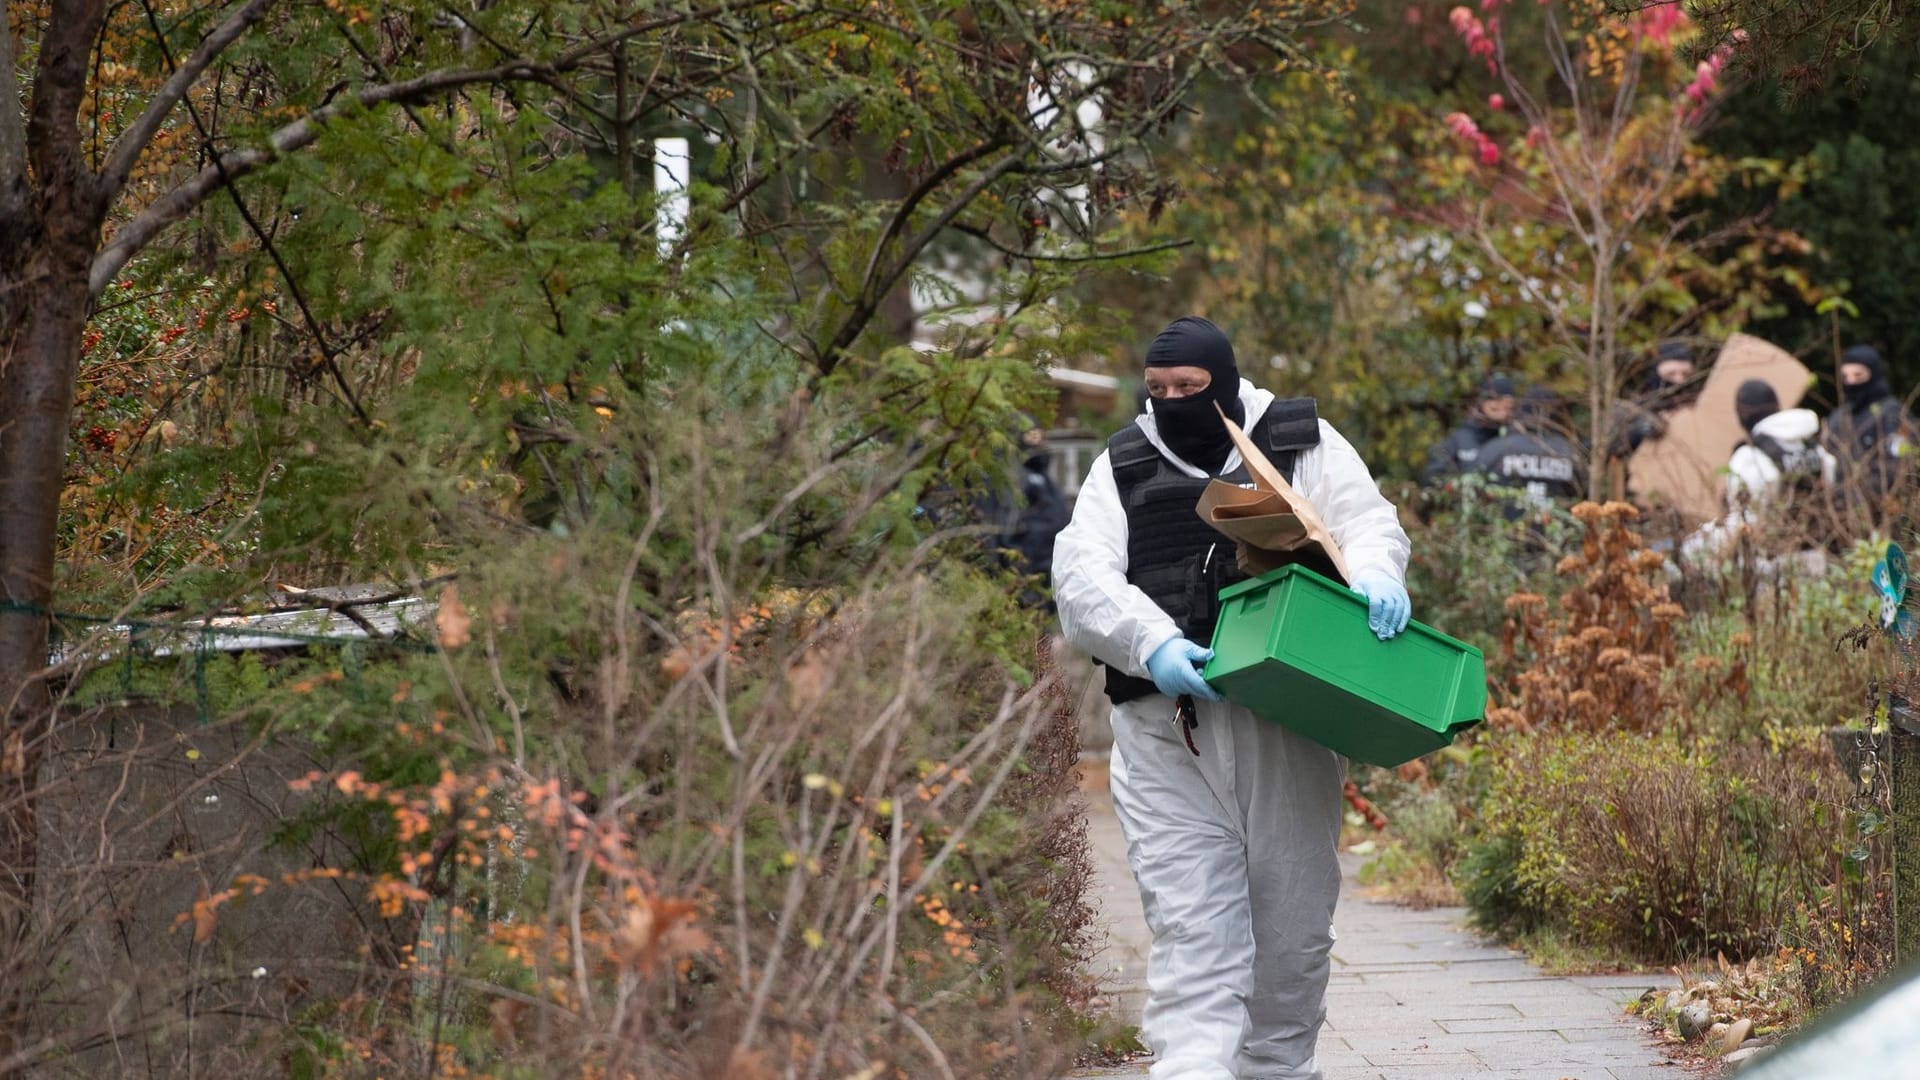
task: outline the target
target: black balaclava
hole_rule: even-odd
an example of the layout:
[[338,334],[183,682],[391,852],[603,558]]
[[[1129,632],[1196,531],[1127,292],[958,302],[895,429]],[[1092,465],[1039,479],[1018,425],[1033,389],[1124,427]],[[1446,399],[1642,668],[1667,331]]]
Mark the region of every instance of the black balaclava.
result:
[[1148,346],[1145,367],[1193,366],[1205,369],[1212,377],[1206,390],[1180,399],[1155,399],[1151,404],[1157,430],[1166,447],[1182,459],[1211,473],[1218,473],[1234,448],[1215,406],[1237,424],[1244,424],[1244,411],[1239,399],[1240,378],[1232,346],[1223,331],[1205,319],[1187,315],[1168,325]]
[[1751,433],[1758,422],[1779,412],[1781,408],[1777,393],[1768,382],[1757,379],[1747,379],[1737,388],[1735,400],[1736,415],[1745,430]]
[[1856,345],[1846,349],[1842,355],[1842,364],[1860,364],[1869,368],[1872,374],[1867,382],[1854,386],[1842,385],[1841,389],[1844,402],[1856,410],[1865,408],[1893,395],[1886,375],[1885,364],[1878,350],[1869,345]]
[[1695,378],[1699,370],[1677,385],[1660,379],[1659,368],[1662,362],[1679,360],[1694,363],[1693,350],[1685,341],[1674,339],[1660,341],[1654,348],[1651,361],[1645,371],[1645,395],[1642,404],[1656,412],[1662,412],[1690,402],[1698,396],[1702,383]]

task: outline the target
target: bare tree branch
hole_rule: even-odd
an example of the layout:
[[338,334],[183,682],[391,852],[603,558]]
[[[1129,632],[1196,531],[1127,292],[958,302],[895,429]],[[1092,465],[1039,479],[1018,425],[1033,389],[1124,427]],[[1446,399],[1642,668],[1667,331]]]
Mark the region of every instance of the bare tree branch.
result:
[[177,67],[149,100],[145,109],[113,143],[101,172],[103,196],[112,200],[122,189],[140,156],[160,130],[168,115],[224,50],[263,18],[275,0],[249,0],[202,40],[194,52]]
[[[834,336],[816,359],[816,365],[821,375],[831,374],[844,354],[879,309],[881,301],[909,269],[921,251],[986,189],[1015,168],[1021,160],[1021,153],[1016,150],[1007,153],[991,165],[956,195],[946,208],[903,244],[899,255],[884,272],[876,272],[886,236],[877,244],[852,310],[842,322]],[[889,226],[888,235],[892,236],[905,221],[905,206]],[[917,205],[919,198],[911,198],[910,202]]]
[[513,81],[540,81],[553,75],[552,65],[519,61],[487,69],[437,72],[402,82],[364,88],[342,103],[322,107],[268,135],[267,147],[230,151],[137,214],[133,219],[118,229],[96,257],[90,276],[91,293],[97,297],[125,263],[164,229],[187,215],[223,184],[252,173],[284,155],[306,147],[318,138],[326,126],[351,112],[383,104],[415,100],[467,85]]
[[982,241],[997,252],[1011,259],[1033,262],[1060,263],[1085,263],[1108,262],[1192,246],[1195,241],[1190,238],[1167,241],[1108,252],[1092,251],[1082,254],[1063,254],[1028,251],[1010,247],[993,237],[988,229],[961,224],[953,226],[956,231]]
[[467,86],[516,82],[556,83],[560,76],[580,68],[588,59],[634,37],[720,15],[752,4],[731,3],[694,11],[684,11],[627,26],[613,33],[587,39],[548,60],[518,58],[485,68],[434,71],[409,80],[363,87],[339,102],[322,106],[269,134],[266,147],[230,151],[151,204],[115,232],[95,258],[90,275],[90,293],[97,297],[131,258],[167,228],[187,215],[223,184],[238,179],[314,142],[327,125],[353,112],[385,104],[415,102]]

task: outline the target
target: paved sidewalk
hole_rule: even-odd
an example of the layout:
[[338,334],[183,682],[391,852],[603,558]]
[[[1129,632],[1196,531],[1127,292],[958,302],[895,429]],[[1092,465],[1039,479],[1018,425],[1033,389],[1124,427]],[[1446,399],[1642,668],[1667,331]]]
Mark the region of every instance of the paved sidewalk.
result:
[[[1327,1080],[1681,1080],[1688,1074],[1649,1043],[1639,1022],[1625,1015],[1622,1007],[1653,985],[1673,985],[1669,977],[1646,975],[1558,977],[1546,976],[1514,951],[1486,943],[1465,929],[1458,908],[1417,912],[1364,899],[1352,877],[1361,860],[1343,855],[1347,880],[1336,915],[1328,1023],[1319,1041],[1319,1062]],[[1147,935],[1136,891],[1125,862],[1125,846],[1105,790],[1088,792],[1096,866],[1095,894],[1109,929],[1108,947],[1094,961],[1110,992],[1115,1014],[1136,1023],[1145,994]],[[1091,1078],[1139,1078],[1147,1071],[1146,1064],[1080,1075]]]

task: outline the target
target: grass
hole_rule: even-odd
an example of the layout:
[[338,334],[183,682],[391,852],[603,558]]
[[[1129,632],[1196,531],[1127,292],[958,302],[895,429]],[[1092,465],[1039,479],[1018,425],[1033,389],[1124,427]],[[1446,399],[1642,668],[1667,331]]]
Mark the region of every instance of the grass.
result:
[[1372,897],[1419,910],[1462,905],[1462,899],[1459,892],[1443,871],[1431,861],[1415,853],[1404,842],[1388,837],[1382,842],[1377,842],[1372,854],[1357,872],[1357,879]]

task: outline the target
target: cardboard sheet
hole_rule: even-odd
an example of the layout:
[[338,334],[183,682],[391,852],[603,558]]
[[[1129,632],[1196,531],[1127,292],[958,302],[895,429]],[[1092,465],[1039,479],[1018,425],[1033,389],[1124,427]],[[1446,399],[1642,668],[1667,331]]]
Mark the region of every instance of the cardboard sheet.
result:
[[1342,581],[1352,580],[1343,554],[1310,502],[1300,495],[1238,425],[1222,417],[1228,432],[1246,464],[1254,486],[1245,487],[1219,479],[1211,480],[1198,503],[1199,516],[1218,531],[1236,541],[1241,548],[1246,571],[1260,573],[1320,554],[1337,570]]
[[1675,508],[1691,527],[1719,518],[1725,511],[1725,469],[1733,450],[1745,436],[1735,412],[1735,395],[1740,384],[1748,379],[1763,379],[1775,389],[1783,409],[1796,408],[1811,382],[1813,374],[1792,355],[1765,340],[1745,334],[1734,334],[1727,340],[1709,372],[1696,400],[1666,414],[1667,432],[1660,438],[1647,440],[1629,459],[1630,493],[1636,502],[1663,504]]

